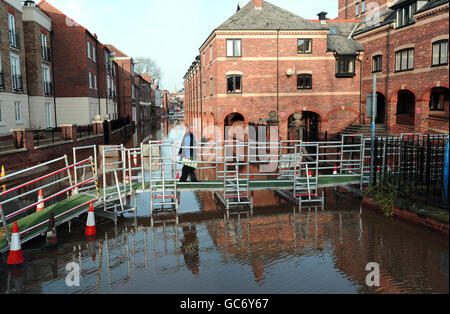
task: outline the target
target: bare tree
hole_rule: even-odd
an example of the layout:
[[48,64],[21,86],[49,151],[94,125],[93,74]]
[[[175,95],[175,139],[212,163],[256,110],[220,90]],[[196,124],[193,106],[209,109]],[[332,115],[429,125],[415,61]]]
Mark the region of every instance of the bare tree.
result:
[[153,78],[158,79],[160,82],[163,76],[162,70],[156,62],[152,58],[148,57],[138,57],[133,59],[140,62],[135,64],[135,72],[151,76]]

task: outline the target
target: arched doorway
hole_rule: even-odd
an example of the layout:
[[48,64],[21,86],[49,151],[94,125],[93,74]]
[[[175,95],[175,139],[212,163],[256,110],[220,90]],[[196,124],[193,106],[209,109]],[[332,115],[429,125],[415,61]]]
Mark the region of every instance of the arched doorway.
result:
[[243,115],[239,113],[232,113],[225,118],[224,123],[225,130],[224,131],[225,136],[225,140],[229,140],[236,139],[243,141],[245,140],[245,133],[242,131],[244,131],[246,127],[245,123],[245,119]]
[[384,124],[386,120],[386,106],[385,108],[386,103],[386,99],[384,95],[382,93],[378,92],[377,93],[377,114],[376,123],[380,124]]
[[297,112],[290,116],[288,120],[288,138],[291,140],[317,141],[319,138],[320,123],[321,121],[320,117],[317,113],[309,111],[304,111],[302,112]]
[[415,95],[411,92],[407,90],[402,90],[398,92],[397,113],[397,124],[401,125],[410,126],[414,127],[415,123]]

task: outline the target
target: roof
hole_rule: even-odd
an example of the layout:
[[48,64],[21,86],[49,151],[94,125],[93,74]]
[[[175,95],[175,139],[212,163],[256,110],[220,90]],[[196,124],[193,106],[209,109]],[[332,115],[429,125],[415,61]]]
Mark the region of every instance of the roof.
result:
[[144,80],[149,83],[151,84],[152,82],[152,78],[148,75],[144,74],[140,74],[140,75],[143,79]]
[[262,1],[263,3],[262,9],[258,10],[254,6],[253,1],[250,1],[225,22],[216,29],[219,30],[296,30],[313,30],[322,29],[322,27],[292,13],[276,6],[266,1]]
[[426,11],[449,2],[449,0],[431,0],[416,12],[416,14],[419,13]]
[[110,51],[115,53],[115,57],[126,57],[124,58],[130,57],[123,52],[114,46],[115,45],[109,44],[105,44],[105,48],[106,46]]

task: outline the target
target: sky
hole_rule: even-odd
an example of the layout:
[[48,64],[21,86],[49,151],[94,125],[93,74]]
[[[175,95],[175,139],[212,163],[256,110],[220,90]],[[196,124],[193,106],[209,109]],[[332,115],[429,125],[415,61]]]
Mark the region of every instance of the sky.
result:
[[[183,77],[199,52],[199,48],[215,28],[219,26],[235,13],[240,0],[130,0],[126,1],[112,0],[46,0],[51,4],[77,22],[96,34],[101,42],[105,44],[112,44],[128,55],[135,58],[141,56],[153,58],[162,69],[163,78],[160,84],[162,88],[172,91],[183,88]],[[271,3],[305,18],[310,19],[317,19],[317,14],[321,11],[329,12],[327,18],[335,18],[338,14],[338,0],[270,0]]]

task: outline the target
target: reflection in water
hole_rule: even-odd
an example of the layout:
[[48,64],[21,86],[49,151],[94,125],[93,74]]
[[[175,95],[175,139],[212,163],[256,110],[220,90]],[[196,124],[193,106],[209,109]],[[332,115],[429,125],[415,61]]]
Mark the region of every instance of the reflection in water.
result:
[[[70,238],[65,230],[60,231],[62,244],[52,251],[38,249],[24,253],[32,259],[28,264],[18,270],[1,269],[1,293],[232,293],[448,293],[448,238],[401,221],[388,219],[370,211],[350,210],[333,210],[317,208],[304,209],[300,211],[296,208],[284,206],[263,212],[256,210],[254,216],[244,213],[218,219],[203,211],[201,221],[194,217],[180,216],[181,225],[170,222],[159,222],[152,229],[148,218],[138,218],[137,225],[131,217],[126,225],[115,228],[109,225],[98,226],[99,234],[96,241],[88,241],[82,237],[72,238],[81,230],[73,230]],[[379,262],[381,270],[381,288],[370,288],[365,285],[366,272],[365,268],[368,262]],[[78,263],[81,269],[81,286],[72,288],[65,285],[65,265],[72,261]],[[83,227],[73,225],[74,229]]]

